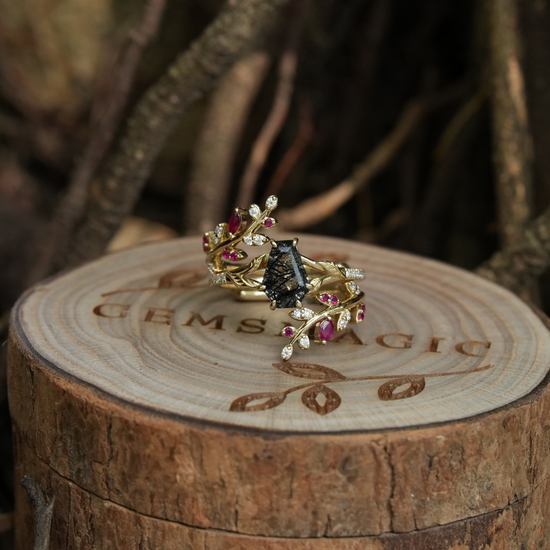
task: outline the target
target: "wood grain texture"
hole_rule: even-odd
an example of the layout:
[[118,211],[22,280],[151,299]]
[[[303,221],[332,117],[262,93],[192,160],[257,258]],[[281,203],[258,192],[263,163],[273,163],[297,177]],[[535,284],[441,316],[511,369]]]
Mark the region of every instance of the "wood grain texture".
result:
[[[18,475],[32,475],[57,497],[56,506],[67,507],[70,524],[54,523],[54,540],[70,540],[72,528],[96,540],[74,548],[111,548],[126,523],[141,532],[120,548],[244,548],[380,548],[384,549],[477,548],[486,537],[488,549],[545,548],[549,530],[541,518],[547,509],[550,445],[550,392],[547,387],[549,334],[540,318],[512,294],[470,274],[431,261],[338,240],[304,237],[299,246],[303,254],[326,259],[346,259],[352,266],[366,268],[366,320],[338,342],[296,353],[292,363],[280,364],[281,337],[273,336],[288,319],[284,312],[270,312],[267,303],[237,303],[224,290],[206,286],[199,243],[186,239],[112,255],[37,287],[22,299],[13,313],[10,340],[10,377],[11,409],[17,434]],[[266,393],[256,410],[230,410],[231,403],[251,393]],[[29,521],[25,501],[19,495],[17,507],[21,525]],[[270,409],[261,408],[269,399],[280,404]]]
[[[209,286],[198,240],[173,241],[107,257],[34,289],[19,306],[18,322],[34,350],[63,371],[120,399],[169,413],[238,426],[279,431],[330,432],[393,428],[459,419],[492,410],[525,395],[540,383],[550,362],[547,330],[533,312],[512,294],[470,274],[431,261],[362,245],[334,240],[304,237],[299,249],[303,254],[321,258],[344,254],[349,264],[369,270],[363,286],[367,309],[365,323],[348,326],[354,332],[323,346],[314,345],[308,352],[297,351],[291,361],[318,364],[337,370],[349,380],[331,384],[342,397],[342,405],[329,415],[314,414],[300,403],[301,392],[290,393],[279,407],[254,413],[230,412],[232,401],[248,394],[285,392],[307,381],[274,369],[286,339],[275,336],[290,319],[286,310],[271,312],[265,302],[237,304],[228,291]],[[384,401],[379,398],[379,385],[398,376],[420,376],[427,373],[426,389],[412,399]],[[452,374],[489,366],[493,368],[471,374]]]

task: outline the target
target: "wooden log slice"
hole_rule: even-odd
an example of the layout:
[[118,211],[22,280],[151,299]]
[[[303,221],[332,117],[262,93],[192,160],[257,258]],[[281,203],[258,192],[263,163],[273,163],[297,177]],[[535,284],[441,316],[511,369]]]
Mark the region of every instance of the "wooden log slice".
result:
[[[550,334],[539,316],[511,293],[469,273],[426,259],[336,239],[302,236],[299,251],[314,259],[329,259],[365,269],[366,320],[337,333],[327,345],[297,351],[286,364],[279,357],[286,338],[276,335],[291,321],[287,310],[270,311],[267,302],[236,302],[228,290],[210,286],[199,240],[181,239],[114,254],[36,286],[21,299],[13,312],[10,340],[10,393],[17,445],[17,476],[34,475],[49,496],[57,495],[51,548],[348,549],[479,548],[501,549],[547,548],[550,529],[543,517],[549,506],[550,393],[547,387],[550,358]],[[17,549],[30,547],[32,510],[20,489],[17,498]]]

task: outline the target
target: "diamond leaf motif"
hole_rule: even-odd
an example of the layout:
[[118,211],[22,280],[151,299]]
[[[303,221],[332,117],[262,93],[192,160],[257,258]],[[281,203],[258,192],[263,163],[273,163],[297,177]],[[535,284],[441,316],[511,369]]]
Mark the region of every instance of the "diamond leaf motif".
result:
[[268,238],[266,236],[259,234],[253,236],[253,245],[258,246],[260,246],[264,244],[268,241]]
[[297,308],[293,310],[288,314],[294,319],[299,320],[308,320],[312,318],[314,314],[314,311],[308,308]]
[[281,356],[285,361],[289,359],[292,356],[293,352],[293,346],[291,345],[286,345],[281,352]]
[[308,349],[310,346],[310,340],[308,336],[309,335],[303,334],[299,339],[298,343],[300,348],[303,349]]
[[348,310],[344,310],[340,315],[338,319],[337,326],[337,330],[340,331],[345,329],[351,319],[351,314]]
[[257,219],[260,216],[261,212],[261,211],[258,205],[254,204],[252,204],[249,209],[249,213],[250,215],[253,219]]
[[274,195],[272,195],[267,198],[265,205],[267,209],[271,210],[277,207],[278,203],[278,198]]

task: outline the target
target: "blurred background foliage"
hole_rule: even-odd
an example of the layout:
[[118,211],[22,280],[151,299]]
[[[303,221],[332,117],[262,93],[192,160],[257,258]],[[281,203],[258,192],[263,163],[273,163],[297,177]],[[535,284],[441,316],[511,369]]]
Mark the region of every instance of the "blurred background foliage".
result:
[[[216,215],[228,216],[242,192],[242,178],[261,131],[286,90],[288,102],[252,184],[251,199],[259,203],[274,188],[287,214],[308,198],[329,191],[364,164],[371,152],[386,148],[386,160],[349,200],[299,230],[359,240],[431,257],[468,269],[476,267],[506,242],[498,186],[502,173],[495,141],[501,138],[514,150],[526,143],[528,219],[545,211],[550,199],[550,4],[545,0],[462,0],[296,0],[287,4],[245,56],[260,52],[262,57],[221,78],[220,86],[193,103],[164,144],[129,219],[125,219],[110,248],[119,248],[145,241],[203,232],[202,221]],[[100,123],[129,36],[139,24],[146,3],[121,0],[0,0],[0,327],[2,342],[7,339],[8,311],[26,287],[57,208],[86,147]],[[221,0],[167,0],[159,30],[143,52],[123,116],[127,117],[140,97],[215,18],[224,4]],[[497,53],[507,51],[508,31],[516,33],[507,62],[518,61],[522,85],[506,84],[527,107],[527,120],[518,133],[495,137],[495,104],[500,96]],[[7,546],[12,497],[10,425],[6,394],[6,346],[2,346],[0,360],[0,536]],[[492,7],[515,10],[508,30],[494,30]],[[411,105],[423,107],[395,144],[391,136]],[[549,312],[550,296],[544,283],[528,295]],[[124,128],[120,124],[108,152],[113,150]],[[239,120],[221,124],[231,112],[240,113]],[[211,205],[197,189],[213,192]],[[100,191],[91,182],[89,194]]]

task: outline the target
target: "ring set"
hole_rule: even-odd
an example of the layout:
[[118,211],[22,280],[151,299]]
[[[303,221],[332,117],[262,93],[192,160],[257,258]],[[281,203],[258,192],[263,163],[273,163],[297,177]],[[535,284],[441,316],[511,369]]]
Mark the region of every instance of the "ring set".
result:
[[[320,344],[326,344],[333,336],[335,331],[343,331],[350,322],[361,323],[365,316],[364,294],[355,282],[364,279],[365,274],[362,269],[349,268],[346,264],[327,261],[316,261],[300,254],[297,249],[298,239],[277,241],[260,232],[275,226],[277,222],[271,213],[278,205],[277,197],[271,196],[267,199],[263,212],[258,205],[252,204],[248,209],[236,208],[227,223],[219,223],[214,230],[203,234],[203,250],[207,255],[206,262],[211,275],[211,283],[233,290],[239,300],[269,300],[273,310],[277,308],[292,308],[288,316],[302,324],[298,327],[289,324],[282,329],[281,334],[291,340],[282,350],[281,355],[286,362],[293,355],[295,343],[303,350],[310,348],[311,339]],[[249,255],[240,246],[260,246],[271,244],[271,251],[257,256],[248,263],[242,263]],[[305,299],[312,300],[325,307],[318,311],[303,305]]]

